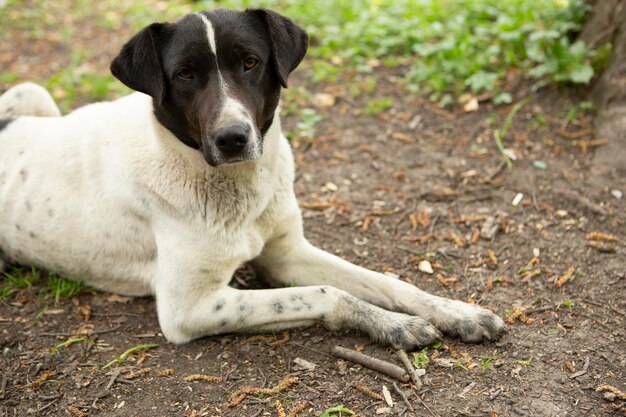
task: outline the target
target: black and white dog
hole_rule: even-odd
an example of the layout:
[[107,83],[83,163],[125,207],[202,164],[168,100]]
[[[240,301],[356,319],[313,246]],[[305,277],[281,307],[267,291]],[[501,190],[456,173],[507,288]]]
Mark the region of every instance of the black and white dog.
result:
[[[433,343],[444,333],[471,342],[497,339],[506,330],[501,318],[480,307],[431,295],[405,282],[355,266],[313,246],[303,237],[302,218],[293,189],[294,163],[289,144],[281,132],[278,108],[281,87],[286,87],[289,74],[299,65],[307,49],[307,34],[289,19],[266,9],[239,11],[221,10],[191,14],[174,23],[156,23],[144,28],[126,44],[110,66],[113,74],[137,93],[115,101],[88,105],[62,117],[35,117],[31,115],[58,116],[58,109],[46,91],[32,84],[17,85],[0,98],[0,225],[0,256],[6,261],[37,266],[78,279],[97,289],[134,296],[155,295],[162,334],[173,343],[184,343],[198,337],[229,332],[276,330],[322,322],[332,329],[355,329],[377,341],[406,349]],[[234,271],[245,262],[282,289],[238,290],[228,286]]]

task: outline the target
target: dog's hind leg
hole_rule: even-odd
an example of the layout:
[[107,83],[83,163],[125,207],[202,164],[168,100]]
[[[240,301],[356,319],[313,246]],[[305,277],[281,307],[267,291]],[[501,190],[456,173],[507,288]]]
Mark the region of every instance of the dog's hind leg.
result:
[[252,262],[253,267],[263,275],[276,282],[286,285],[308,286],[313,285],[329,285],[345,291],[358,298],[388,310],[401,312],[426,319],[443,332],[469,342],[479,342],[483,340],[497,340],[506,330],[501,318],[489,311],[478,306],[429,294],[406,282],[357,266],[313,246],[303,237],[298,227],[299,221],[287,223],[289,228],[276,235],[281,237],[267,243],[261,255]]
[[0,119],[7,119],[24,116],[56,117],[61,116],[61,112],[51,96],[45,88],[33,83],[24,83],[13,87],[0,96]]

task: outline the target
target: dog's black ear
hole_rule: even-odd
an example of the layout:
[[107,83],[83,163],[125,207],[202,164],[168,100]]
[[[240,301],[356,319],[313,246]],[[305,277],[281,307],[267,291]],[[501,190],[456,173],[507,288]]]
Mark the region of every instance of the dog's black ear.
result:
[[140,31],[125,44],[116,58],[111,62],[110,69],[112,74],[128,87],[135,90],[152,96],[159,104],[163,101],[165,94],[164,78],[159,49],[159,40],[168,24],[164,23],[154,23]]
[[248,9],[247,11],[256,15],[265,23],[268,29],[272,46],[272,54],[277,75],[282,86],[286,88],[288,76],[300,63],[305,56],[308,44],[308,37],[305,31],[288,18],[270,10],[264,9]]

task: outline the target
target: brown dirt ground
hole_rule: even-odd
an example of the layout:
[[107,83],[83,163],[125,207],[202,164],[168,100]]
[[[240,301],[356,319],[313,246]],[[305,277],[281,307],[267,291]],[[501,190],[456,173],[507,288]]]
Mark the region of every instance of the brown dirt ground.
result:
[[[323,117],[312,140],[294,140],[298,171],[296,190],[302,204],[307,234],[312,242],[353,262],[381,271],[389,271],[431,293],[487,305],[503,316],[515,307],[550,308],[509,324],[510,333],[497,343],[470,345],[445,338],[442,348],[431,352],[420,399],[408,384],[401,385],[419,416],[604,416],[625,412],[624,401],[606,402],[596,388],[604,383],[626,390],[626,285],[624,249],[626,202],[610,196],[611,183],[600,189],[586,186],[593,149],[585,150],[589,135],[572,141],[558,131],[579,132],[594,126],[588,113],[567,124],[563,118],[571,106],[586,99],[584,91],[549,89],[533,94],[534,100],[519,112],[505,141],[519,156],[512,169],[501,168],[502,160],[495,146],[486,116],[497,113],[499,125],[512,107],[482,103],[478,112],[466,113],[458,106],[448,111],[407,93],[397,79],[406,69],[374,69],[380,80],[375,93],[352,100],[343,87],[358,77],[348,72],[338,85],[311,84],[306,62],[290,84],[305,86],[309,93],[288,104],[310,108],[314,93],[331,93],[338,101],[330,108],[317,110]],[[341,404],[368,417],[384,410],[385,404],[353,388],[358,382],[379,393],[385,384],[397,403],[388,415],[410,415],[386,376],[334,358],[330,353],[332,346],[363,347],[366,354],[398,363],[390,348],[367,344],[366,338],[354,334],[334,335],[320,326],[273,335],[230,335],[200,339],[181,347],[170,344],[160,334],[152,298],[127,300],[104,293],[87,293],[51,306],[38,318],[43,306],[25,294],[0,305],[0,416],[50,415],[135,416],[276,416],[275,402],[279,399],[288,410],[298,402],[310,402],[301,415],[318,416],[325,408]],[[14,31],[12,47],[0,42],[0,61],[36,80],[50,75],[52,61],[58,66],[69,60],[70,47],[60,42],[21,40]],[[102,44],[105,51],[88,63],[101,73],[127,32],[104,41],[107,31],[75,31],[71,42]],[[296,384],[276,394],[246,397],[239,405],[229,408],[228,399],[241,386],[272,387],[290,375],[299,377]],[[596,231],[612,233],[621,239],[604,253],[590,246],[586,234]],[[100,368],[132,346],[146,343],[158,343],[158,348],[130,356],[121,367]],[[371,98],[393,96],[393,107],[375,117],[362,111]],[[496,216],[500,231],[491,239],[472,240],[487,216]],[[77,344],[52,354],[51,347],[82,331],[98,345]],[[222,383],[187,382],[182,378],[193,373],[222,376]],[[237,274],[235,285],[253,288],[260,285],[247,270]],[[517,272],[536,257],[540,274],[527,278]],[[416,264],[427,256],[437,269],[433,276],[419,272]],[[574,279],[557,288],[555,281],[572,267]],[[293,362],[300,357],[318,365],[309,372]],[[297,118],[291,115],[284,120],[285,130],[295,130]],[[517,99],[531,93],[524,81],[516,89]],[[518,208],[510,205],[517,192],[525,195]],[[532,160],[546,161],[546,170],[533,168]],[[537,123],[537,115],[544,115],[547,124]],[[90,317],[86,320],[84,307],[90,307]]]

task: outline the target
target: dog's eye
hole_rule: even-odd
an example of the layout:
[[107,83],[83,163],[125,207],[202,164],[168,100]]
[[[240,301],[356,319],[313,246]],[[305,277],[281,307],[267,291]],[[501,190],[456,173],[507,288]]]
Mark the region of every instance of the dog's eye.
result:
[[193,73],[190,69],[186,68],[181,68],[176,74],[177,77],[184,80],[191,80],[195,78]]
[[244,71],[248,71],[251,70],[257,66],[259,62],[256,58],[252,57],[249,57],[245,59],[244,64]]

